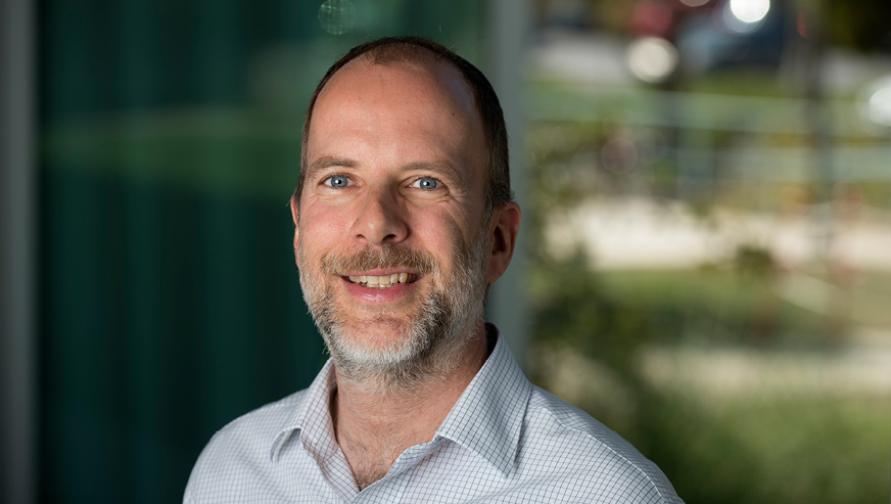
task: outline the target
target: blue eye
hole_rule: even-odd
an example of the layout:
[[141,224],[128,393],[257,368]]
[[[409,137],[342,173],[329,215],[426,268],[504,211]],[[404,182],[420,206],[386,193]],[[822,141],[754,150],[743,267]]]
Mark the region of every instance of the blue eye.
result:
[[324,180],[324,184],[329,187],[336,188],[343,188],[349,186],[349,178],[343,175],[332,175]]
[[440,188],[441,182],[434,178],[430,177],[422,177],[413,182],[412,186],[423,190],[430,191]]

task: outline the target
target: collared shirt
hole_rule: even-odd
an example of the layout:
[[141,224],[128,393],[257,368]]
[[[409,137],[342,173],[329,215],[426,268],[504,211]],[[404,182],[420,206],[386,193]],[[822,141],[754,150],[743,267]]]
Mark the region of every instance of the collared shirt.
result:
[[385,476],[360,491],[334,435],[328,402],[335,385],[332,364],[329,360],[309,388],[240,417],[216,433],[198,459],[187,486],[183,502],[190,504],[229,503],[546,503],[682,503],[661,471],[620,437],[582,411],[529,383],[501,336],[489,357],[454,405],[430,442],[410,447],[400,455]]

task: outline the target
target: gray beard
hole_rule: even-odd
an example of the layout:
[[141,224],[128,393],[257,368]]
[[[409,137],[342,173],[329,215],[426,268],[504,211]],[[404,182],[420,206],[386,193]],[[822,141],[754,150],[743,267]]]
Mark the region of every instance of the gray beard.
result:
[[[483,233],[472,245],[461,244],[455,248],[456,264],[454,277],[446,280],[445,285],[427,296],[418,311],[409,322],[408,333],[399,348],[370,349],[351,343],[362,339],[349,337],[350,330],[336,307],[332,290],[326,283],[314,279],[310,273],[300,270],[300,284],[311,315],[324,341],[339,374],[351,380],[388,388],[410,388],[420,382],[447,374],[457,366],[462,353],[483,320],[486,287],[483,274],[486,247]],[[434,264],[434,274],[441,274]]]

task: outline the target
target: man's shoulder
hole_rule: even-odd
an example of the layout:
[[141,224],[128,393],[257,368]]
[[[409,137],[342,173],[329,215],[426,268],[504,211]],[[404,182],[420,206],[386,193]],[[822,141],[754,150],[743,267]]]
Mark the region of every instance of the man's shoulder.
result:
[[550,423],[552,428],[565,431],[570,435],[574,435],[591,447],[599,448],[605,448],[633,459],[643,456],[630,444],[613,431],[581,409],[536,386],[530,399],[529,406],[529,412],[530,418],[544,424]]
[[251,448],[264,446],[268,453],[274,438],[283,427],[285,423],[302,403],[307,391],[304,389],[250,411],[233,420],[220,429],[210,440],[205,450],[221,446]]
[[217,431],[211,438],[199,456],[192,471],[186,491],[186,502],[199,496],[213,495],[217,488],[225,487],[227,482],[241,479],[246,467],[262,467],[270,462],[274,440],[294,413],[301,405],[306,396],[306,390],[301,390],[277,401],[264,405],[233,420]]
[[594,493],[599,497],[612,496],[624,502],[643,503],[681,503],[670,483],[660,469],[620,436],[582,410],[535,386],[528,406],[525,444],[530,449],[547,451],[534,456],[546,455],[549,460],[562,460],[567,468],[567,478],[579,479],[577,490],[582,493]]

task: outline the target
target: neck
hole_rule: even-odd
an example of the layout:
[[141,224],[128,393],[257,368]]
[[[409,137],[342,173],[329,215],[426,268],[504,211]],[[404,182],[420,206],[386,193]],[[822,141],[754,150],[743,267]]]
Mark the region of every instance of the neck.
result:
[[430,441],[452,407],[483,364],[488,354],[488,349],[485,326],[481,323],[461,350],[455,354],[452,365],[442,367],[443,372],[417,379],[408,386],[395,384],[390,380],[367,378],[359,380],[339,373],[335,365],[337,389],[331,404],[333,422],[337,439],[352,469],[360,488],[382,477],[400,454],[411,446]]

